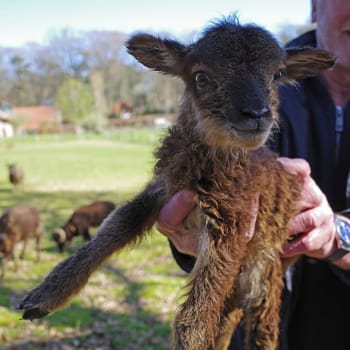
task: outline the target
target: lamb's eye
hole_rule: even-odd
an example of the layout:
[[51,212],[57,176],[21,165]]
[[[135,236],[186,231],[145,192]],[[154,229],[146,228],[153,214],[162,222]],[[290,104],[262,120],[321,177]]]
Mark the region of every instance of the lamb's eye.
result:
[[199,89],[205,88],[207,86],[212,82],[211,78],[204,72],[203,71],[199,71],[195,73],[194,78],[196,86]]
[[276,81],[277,81],[283,78],[286,74],[286,70],[284,69],[279,69],[274,75],[273,80]]

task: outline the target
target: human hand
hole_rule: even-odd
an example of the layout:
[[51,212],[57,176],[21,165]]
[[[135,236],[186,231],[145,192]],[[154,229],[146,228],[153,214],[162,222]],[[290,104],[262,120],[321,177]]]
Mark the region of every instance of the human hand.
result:
[[301,159],[279,158],[279,160],[287,171],[300,177],[303,185],[302,188],[301,198],[297,203],[297,207],[299,212],[289,223],[289,236],[297,234],[296,238],[286,243],[284,247],[283,257],[290,257],[303,254],[315,258],[323,259],[331,255],[336,249],[337,245],[335,237],[336,235],[336,227],[334,221],[334,214],[328,203],[327,199],[310,175],[310,169],[309,165],[305,160]]
[[183,190],[176,193],[164,206],[161,210],[156,225],[157,230],[169,238],[179,252],[188,255],[197,256],[199,239],[199,232],[190,228],[186,230],[183,226],[183,222],[187,215],[195,208],[196,204],[195,200],[196,196],[194,192],[187,190]]
[[[199,244],[199,230],[192,228],[185,228],[183,222],[186,217],[196,206],[196,196],[194,192],[187,190],[183,190],[176,193],[162,209],[161,209],[156,226],[159,232],[167,236],[172,242],[179,252],[188,255],[197,256]],[[252,238],[255,230],[255,226],[259,205],[259,195],[258,192],[252,200],[252,218],[248,232],[246,234],[247,241]]]

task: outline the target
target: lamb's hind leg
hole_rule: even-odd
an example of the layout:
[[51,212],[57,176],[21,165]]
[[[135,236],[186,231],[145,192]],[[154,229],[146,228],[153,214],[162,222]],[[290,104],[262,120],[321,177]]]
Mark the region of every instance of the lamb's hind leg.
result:
[[[246,332],[245,349],[254,350],[276,350],[278,346],[279,330],[281,297],[283,286],[283,276],[280,258],[276,255],[276,259],[270,261],[264,265],[264,273],[261,277],[261,281],[255,281],[252,283],[257,283],[261,291],[260,295],[245,306],[244,327]],[[252,289],[258,287],[252,285]]]
[[243,314],[243,309],[239,305],[236,293],[232,293],[225,301],[225,305],[220,321],[219,329],[219,333],[215,341],[215,345],[214,350],[227,350],[231,342],[232,336],[239,323],[242,318]]
[[18,308],[24,310],[23,319],[31,319],[43,317],[68,303],[70,299],[82,289],[87,282],[90,276],[112,253],[121,249],[127,244],[135,242],[148,230],[152,227],[158,215],[162,202],[162,192],[158,183],[152,182],[145,190],[130,202],[112,212],[103,223],[94,239],[85,245],[76,253],[56,266],[52,272],[47,276],[43,282],[29,293],[23,300]]
[[227,251],[227,248],[231,246],[222,240],[221,244],[217,244],[210,239],[207,232],[203,232],[201,245],[198,257],[192,273],[186,300],[181,306],[176,316],[174,330],[174,349],[179,350],[207,350],[215,348],[215,340],[219,332],[219,328],[221,313],[224,307],[225,298],[231,289],[235,279],[239,272],[242,258],[245,251],[245,240],[239,235],[229,235],[225,236],[237,240],[235,252]]

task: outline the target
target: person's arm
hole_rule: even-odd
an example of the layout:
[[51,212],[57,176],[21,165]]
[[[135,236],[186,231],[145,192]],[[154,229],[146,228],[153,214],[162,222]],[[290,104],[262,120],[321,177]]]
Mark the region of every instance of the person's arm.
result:
[[[283,256],[288,257],[302,255],[325,260],[333,255],[339,246],[334,218],[334,214],[328,203],[326,197],[311,177],[309,164],[305,160],[299,159],[279,158],[279,160],[287,171],[301,177],[303,184],[303,188],[300,201],[297,203],[299,211],[298,215],[292,219],[289,225],[289,234],[295,238],[287,243],[284,248]],[[183,220],[195,206],[195,195],[188,191],[181,191],[174,196],[162,209],[158,219],[158,227],[159,231],[169,237],[176,249],[180,254],[174,255],[180,266],[181,254],[185,254],[192,256],[196,256],[198,247],[198,232],[184,231],[182,224]],[[329,262],[343,269],[350,269],[350,253],[339,259]],[[255,221],[251,226],[251,232],[247,234],[251,236],[254,229]],[[190,259],[192,263],[196,260]],[[254,209],[257,210],[257,204]],[[251,207],[254,208],[253,202]]]
[[[287,257],[299,255],[303,254],[313,258],[329,260],[339,248],[339,238],[337,232],[337,225],[335,219],[335,214],[330,207],[326,197],[310,176],[310,168],[308,164],[305,160],[299,159],[279,158],[279,160],[287,171],[295,174],[301,177],[303,182],[303,187],[301,199],[298,203],[299,214],[292,219],[289,224],[289,232],[290,236],[297,235],[296,237],[285,245],[283,256]],[[338,259],[330,261],[333,264],[344,269],[350,269],[350,254],[346,254]]]

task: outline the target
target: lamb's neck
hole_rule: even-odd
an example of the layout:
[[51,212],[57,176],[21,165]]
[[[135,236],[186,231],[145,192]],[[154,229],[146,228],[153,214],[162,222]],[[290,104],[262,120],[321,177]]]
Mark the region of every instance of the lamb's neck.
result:
[[[225,159],[236,159],[247,152],[241,148],[237,148],[230,142],[223,143],[222,140],[216,140],[214,135],[208,139],[208,135],[203,131],[203,127],[199,127],[199,125],[202,121],[198,109],[192,102],[190,98],[183,97],[179,115],[175,126],[182,138],[186,140],[187,148],[189,144],[193,145],[193,149],[200,149],[205,150],[209,157]],[[210,134],[209,130],[208,134]]]

